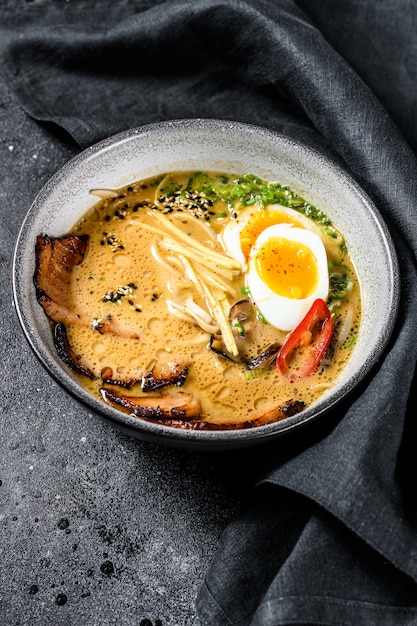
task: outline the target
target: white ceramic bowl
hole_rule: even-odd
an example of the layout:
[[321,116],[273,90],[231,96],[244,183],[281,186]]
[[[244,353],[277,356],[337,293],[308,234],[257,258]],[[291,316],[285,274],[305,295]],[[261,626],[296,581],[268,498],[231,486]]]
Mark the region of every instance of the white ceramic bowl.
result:
[[[317,152],[295,141],[263,128],[227,121],[197,119],[162,122],[117,134],[87,149],[68,162],[45,186],[34,201],[21,228],[15,251],[13,275],[15,301],[20,322],[32,348],[51,376],[76,399],[113,425],[138,438],[170,446],[209,449],[236,448],[268,441],[306,425],[332,409],[361,382],[380,358],[391,334],[397,313],[399,297],[398,265],[392,241],[377,209],[353,179],[340,168]],[[54,237],[66,234],[80,217],[98,200],[89,194],[91,188],[118,188],[132,181],[174,170],[188,170],[202,169],[244,174],[249,172],[266,179],[288,184],[311,203],[322,208],[343,233],[357,269],[361,285],[363,309],[363,318],[356,347],[351,358],[334,387],[300,414],[275,423],[251,429],[232,431],[198,431],[174,429],[132,417],[100,402],[85,390],[59,358],[54,347],[50,325],[36,298],[33,282],[35,238],[42,232]]]

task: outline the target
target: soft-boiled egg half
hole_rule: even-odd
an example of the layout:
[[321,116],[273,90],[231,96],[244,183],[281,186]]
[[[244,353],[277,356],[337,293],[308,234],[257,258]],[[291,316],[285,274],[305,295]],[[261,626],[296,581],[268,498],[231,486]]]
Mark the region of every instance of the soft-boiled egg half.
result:
[[260,234],[250,252],[247,282],[251,297],[267,321],[281,330],[290,331],[300,323],[317,298],[327,299],[329,284],[327,257],[323,243],[318,235],[308,230],[291,226],[287,224],[278,224],[268,228]]
[[291,331],[299,324],[317,298],[327,299],[329,287],[327,256],[323,242],[316,232],[316,225],[308,218],[291,209],[277,205],[271,205],[261,210],[253,208],[228,224],[223,233],[223,242],[229,253],[242,264],[242,269],[246,274],[246,281],[251,298],[267,321],[274,326],[284,331]]
[[275,224],[288,224],[313,231],[317,230],[316,224],[312,220],[301,214],[293,209],[285,207],[281,205],[269,205],[264,208],[248,207],[240,211],[236,218],[231,220],[224,229],[222,236],[222,240],[224,245],[232,257],[241,263],[242,270],[245,270],[251,249],[259,235],[267,228]]

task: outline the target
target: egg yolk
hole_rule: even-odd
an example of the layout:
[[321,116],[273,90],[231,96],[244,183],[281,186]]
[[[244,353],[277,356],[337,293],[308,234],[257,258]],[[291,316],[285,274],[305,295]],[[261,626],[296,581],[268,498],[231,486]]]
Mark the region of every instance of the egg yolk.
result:
[[299,242],[279,237],[272,237],[264,242],[259,249],[254,260],[256,271],[264,283],[275,293],[281,296],[293,299],[300,299],[308,297],[316,290],[319,278],[319,273],[317,259],[309,247]]
[[274,225],[283,223],[290,224],[299,227],[303,227],[301,223],[295,218],[282,211],[276,210],[266,209],[258,211],[251,216],[248,221],[243,227],[240,233],[240,240],[242,252],[245,258],[248,259],[251,249],[259,235],[267,228]]

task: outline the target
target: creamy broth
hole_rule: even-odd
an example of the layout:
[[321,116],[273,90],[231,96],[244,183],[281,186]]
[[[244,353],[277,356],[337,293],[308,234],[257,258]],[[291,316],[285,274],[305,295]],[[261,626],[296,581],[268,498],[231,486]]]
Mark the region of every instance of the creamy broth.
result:
[[[276,368],[275,359],[252,370],[247,365],[272,344],[283,344],[290,331],[278,329],[267,321],[253,301],[248,319],[228,321],[239,354],[232,354],[231,345],[226,345],[213,310],[220,305],[224,314],[238,301],[252,299],[245,273],[235,265],[220,268],[210,257],[211,252],[234,262],[221,236],[227,224],[238,221],[254,204],[245,197],[220,199],[212,193],[210,184],[229,189],[236,177],[212,172],[195,176],[191,172],[177,173],[134,183],[120,190],[94,190],[95,194],[102,197],[74,228],[71,235],[88,235],[88,247],[82,262],[71,270],[69,296],[80,315],[90,320],[88,325],[66,324],[67,340],[83,366],[94,374],[94,379],[81,375],[80,379],[90,392],[100,398],[102,387],[114,390],[125,397],[165,397],[180,391],[197,397],[200,404],[199,421],[227,425],[249,422],[260,417],[273,408],[295,400],[308,406],[333,384],[351,355],[360,323],[361,309],[359,281],[342,236],[319,212],[311,222],[324,244],[330,269],[330,293],[327,300],[333,318],[334,335],[326,356],[314,372],[301,380],[287,378]],[[143,392],[141,380],[156,365],[175,361],[187,369],[182,382],[148,392]],[[289,191],[289,206],[306,216],[310,206]],[[111,319],[117,329],[114,333],[102,332],[104,322]],[[190,179],[196,179],[197,191],[193,191]],[[256,209],[263,212],[269,206],[265,203]],[[184,240],[178,239],[177,228],[184,234]],[[192,248],[197,241],[203,248]]]

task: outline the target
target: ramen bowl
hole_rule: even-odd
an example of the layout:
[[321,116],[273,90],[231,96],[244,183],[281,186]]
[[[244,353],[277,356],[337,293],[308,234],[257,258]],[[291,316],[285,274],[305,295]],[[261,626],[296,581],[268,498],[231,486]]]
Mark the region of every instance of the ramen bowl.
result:
[[[354,180],[338,166],[316,151],[289,138],[263,128],[229,121],[194,119],[162,122],[123,132],[104,140],[80,153],[55,174],[36,197],[23,223],[15,249],[13,274],[15,303],[19,319],[27,340],[42,364],[56,382],[66,390],[71,397],[113,426],[139,439],[168,446],[192,449],[217,450],[238,448],[264,443],[301,429],[337,409],[341,402],[358,387],[382,356],[393,329],[399,302],[399,284],[397,260],[389,233],[376,207]],[[35,265],[35,243],[38,235],[46,233],[51,237],[60,237],[71,231],[74,225],[98,200],[89,193],[91,189],[118,189],[134,181],[149,178],[172,171],[188,171],[202,170],[241,174],[250,173],[269,181],[276,181],[289,186],[310,203],[321,208],[343,234],[358,275],[361,289],[362,319],[352,355],[334,384],[316,401],[297,414],[275,422],[254,427],[231,430],[197,430],[176,428],[138,418],[101,401],[88,391],[57,354],[50,323],[38,302],[33,280]]]

